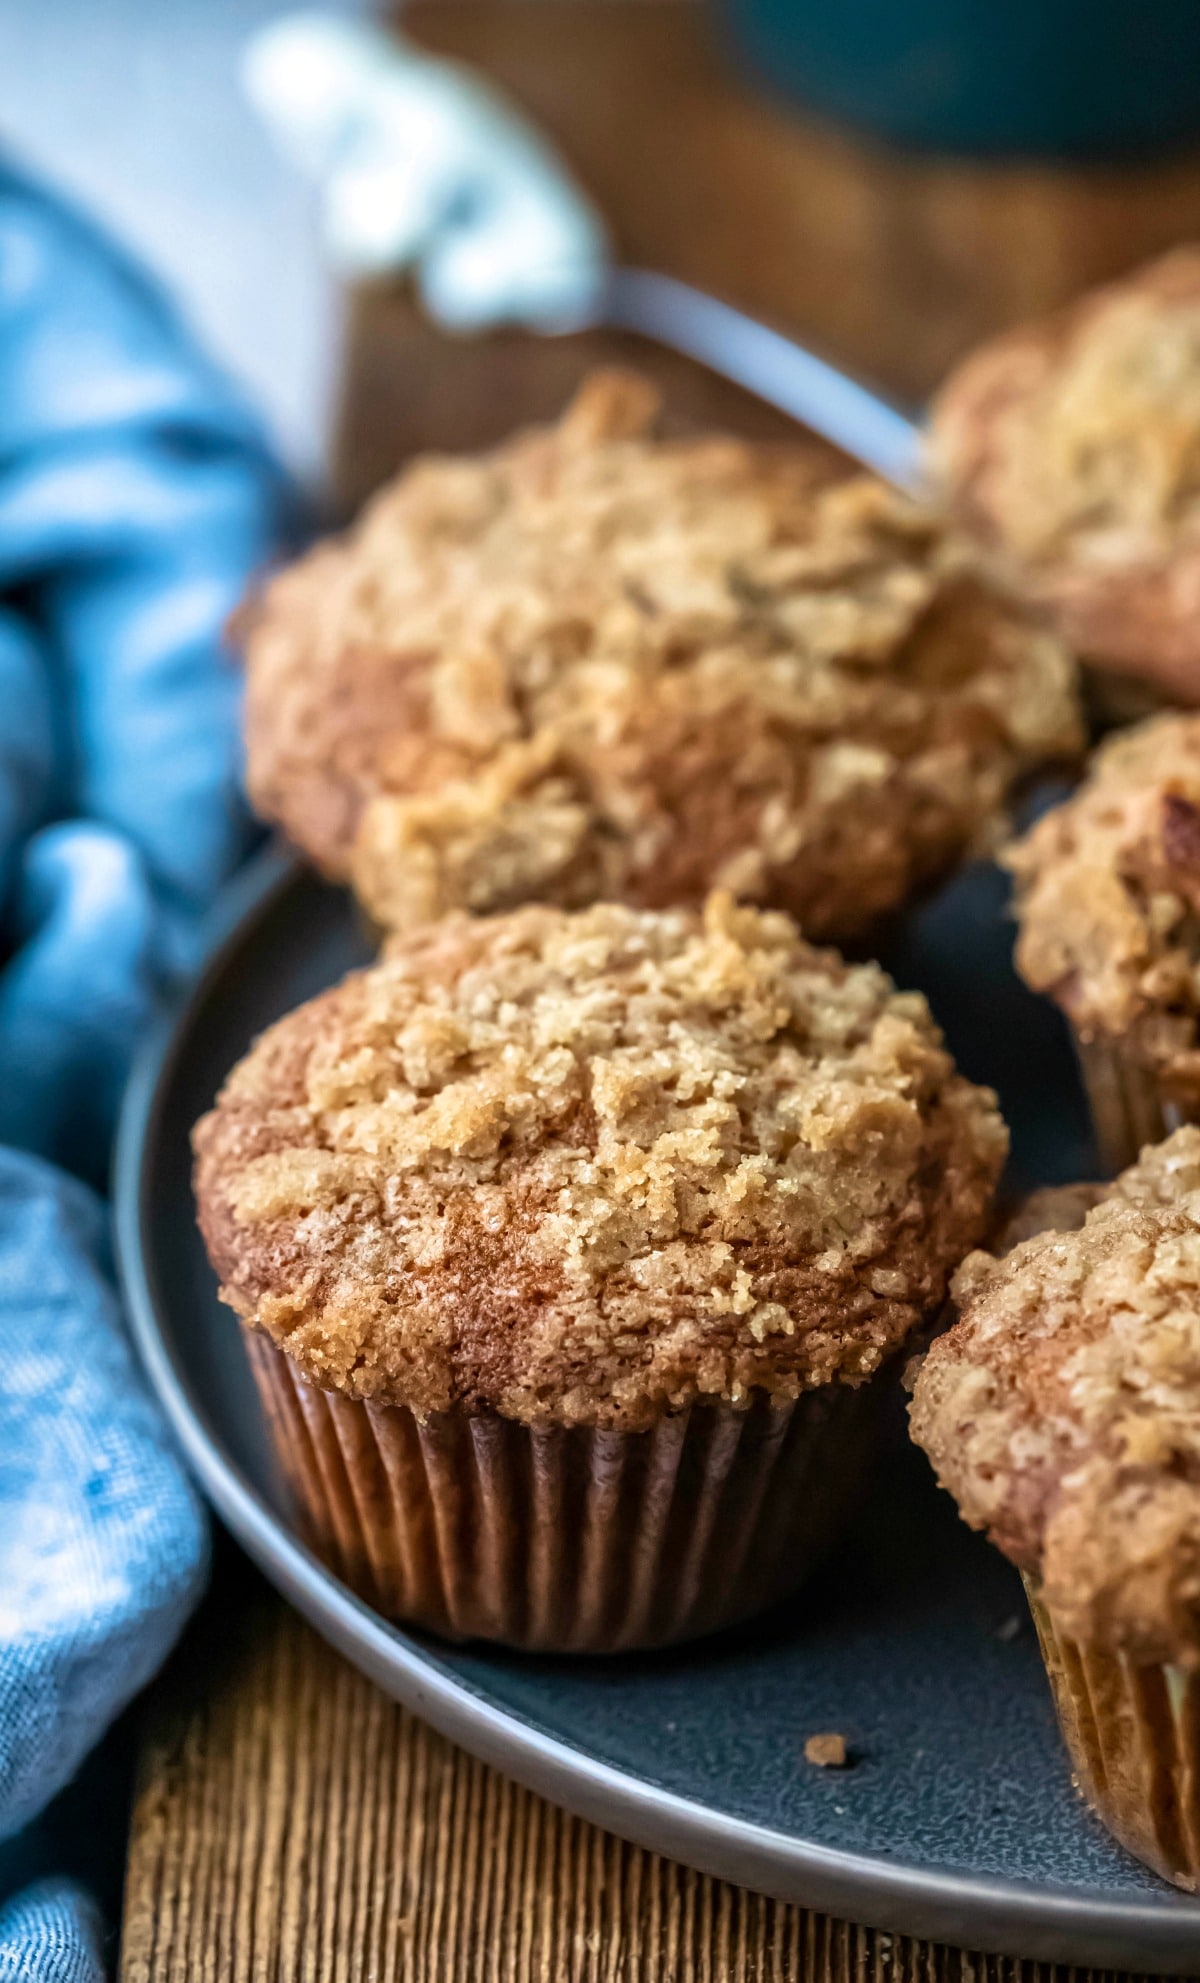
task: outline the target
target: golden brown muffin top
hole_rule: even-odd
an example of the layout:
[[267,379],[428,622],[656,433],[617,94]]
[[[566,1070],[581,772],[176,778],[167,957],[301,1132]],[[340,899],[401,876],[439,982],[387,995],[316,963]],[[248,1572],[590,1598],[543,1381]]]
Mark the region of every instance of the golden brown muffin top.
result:
[[1159,716],[1110,738],[1096,753],[1084,785],[1066,802],[1045,815],[1007,855],[1017,882],[1018,968],[1029,985],[1054,997],[1083,1037],[1121,1040],[1177,1099],[1200,1097],[1200,714]]
[[815,937],[856,933],[996,831],[1010,784],[1028,767],[1081,746],[1073,664],[1059,645],[978,574],[969,549],[914,504],[866,476],[831,484],[828,460],[810,450],[658,436],[655,394],[635,377],[594,376],[556,427],[525,433],[485,458],[419,460],[378,497],[349,536],[320,547],[274,582],[247,621],[249,783],[254,802],[335,878],[351,878],[372,915],[387,927],[408,927],[455,907],[483,913],[531,899],[699,905],[713,885],[790,910]]
[[1200,248],[1187,245],[1042,320],[994,337],[959,365],[933,404],[930,439],[931,465],[969,528],[1009,554],[1034,593],[1055,610],[1065,638],[1086,657],[1153,678],[1180,700],[1200,701]]
[[1077,1230],[1044,1232],[1000,1259],[978,1252],[963,1262],[952,1287],[960,1319],[932,1346],[916,1380],[911,1429],[966,1518],[1043,1586],[1048,1605],[1067,1634],[1143,1659],[1200,1664],[1200,1129],[1187,1127],[1152,1149],[1108,1188]]
[[802,942],[789,919],[712,898],[704,913],[529,907],[490,920],[459,916],[396,939],[388,956],[274,1025],[234,1072],[195,1134],[200,1221],[227,1300],[247,1322],[268,1332],[316,1384],[430,1413],[458,1404],[522,1419],[638,1425],[702,1395],[742,1402],[755,1386],[780,1394],[868,1377],[944,1293],[950,1270],[982,1234],[1007,1139],[992,1096],[957,1075],[920,996],[897,993],[878,966],[853,967]]

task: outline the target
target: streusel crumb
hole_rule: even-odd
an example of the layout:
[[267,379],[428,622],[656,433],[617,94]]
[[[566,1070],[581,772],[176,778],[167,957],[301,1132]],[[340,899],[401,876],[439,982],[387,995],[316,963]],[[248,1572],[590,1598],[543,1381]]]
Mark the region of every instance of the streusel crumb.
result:
[[1017,880],[1016,907],[1020,928],[1016,955],[1019,970],[1030,986],[1055,998],[1082,1037],[1118,1040],[1161,1081],[1164,1093],[1180,1102],[1200,1098],[1200,715],[1165,715],[1115,735],[1096,754],[1087,780],[1067,802],[1045,815],[1007,857]]
[[933,406],[930,447],[934,471],[966,526],[1014,560],[1022,584],[1054,612],[1066,641],[1087,658],[1152,677],[1183,700],[1200,701],[1200,247],[1187,245],[1041,321],[1003,333],[975,352],[953,373]]
[[485,459],[423,459],[382,493],[348,537],[321,547],[275,581],[247,618],[249,784],[255,804],[334,877],[351,880],[378,923],[406,928],[456,907],[484,913],[536,898],[574,906],[611,898],[651,907],[701,903],[712,885],[791,911],[814,937],[858,933],[968,851],[994,842],[1010,787],[1030,766],[1081,748],[1074,665],[1058,642],[984,578],[969,547],[918,506],[866,476],[832,483],[827,459],[810,450],[658,437],[654,393],[639,379],[606,374],[593,378],[556,428],[525,433]]
[[200,1220],[227,1299],[247,1322],[268,1332],[315,1384],[429,1413],[459,1404],[522,1419],[637,1425],[701,1395],[742,1402],[756,1386],[778,1394],[869,1377],[943,1296],[951,1269],[982,1233],[1008,1141],[992,1095],[958,1076],[920,996],[897,993],[878,966],[851,967],[801,941],[789,919],[712,898],[703,915],[602,906],[580,913],[533,906],[488,920],[458,916],[395,940],[388,956],[273,1026],[236,1070],[195,1136]]
[[1189,1126],[1150,1150],[1104,1192],[1077,1230],[1047,1230],[1000,1258],[976,1252],[962,1264],[952,1288],[960,1319],[930,1350],[916,1380],[911,1428],[966,1518],[1043,1585],[1047,1604],[1066,1634],[1144,1659],[1200,1664],[1200,1130]]

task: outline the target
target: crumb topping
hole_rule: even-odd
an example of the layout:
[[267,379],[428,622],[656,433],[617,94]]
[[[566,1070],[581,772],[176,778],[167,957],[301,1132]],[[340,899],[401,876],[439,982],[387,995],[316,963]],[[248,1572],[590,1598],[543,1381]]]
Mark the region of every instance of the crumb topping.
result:
[[840,1769],[846,1767],[851,1759],[845,1735],[832,1732],[811,1734],[804,1742],[804,1759],[817,1767]]
[[637,1425],[701,1395],[743,1402],[755,1386],[790,1396],[809,1386],[868,1378],[944,1295],[949,1271],[982,1234],[1008,1140],[991,1095],[958,1076],[920,996],[897,993],[878,966],[852,967],[803,943],[788,919],[712,898],[704,913],[530,907],[488,920],[459,916],[396,939],[387,957],[273,1026],[234,1072],[195,1134],[200,1221],[227,1300],[247,1322],[268,1332],[316,1384],[430,1413],[460,1403],[521,1419]]
[[[1152,1149],[1101,1194],[1076,1230],[1047,1230],[999,1258],[976,1252],[963,1263],[952,1286],[959,1319],[931,1348],[916,1379],[911,1428],[966,1518],[1042,1584],[1051,1610],[1068,1635],[1128,1652],[1133,1658],[1200,1664],[1200,1129],[1188,1126]],[[1070,1193],[1069,1219],[1082,1208]]]
[[931,427],[932,465],[968,524],[1011,555],[1042,595],[1060,608],[1065,636],[1091,656],[1136,668],[1159,665],[1200,697],[1200,634],[1196,631],[1200,589],[1200,247],[1183,247],[1034,325],[1021,326],[988,342],[953,373],[934,406]]
[[789,910],[813,936],[856,933],[997,832],[1009,786],[1030,766],[1080,748],[1074,665],[1057,641],[983,577],[968,546],[918,506],[866,476],[831,483],[828,463],[810,450],[659,437],[654,392],[640,379],[603,373],[590,380],[557,427],[523,434],[487,458],[420,460],[381,494],[347,538],[321,547],[275,581],[248,619],[248,758],[252,799],[331,875],[351,878],[372,915],[387,927],[410,927],[455,907],[483,913],[537,898],[579,907],[597,899],[699,906],[712,885]]
[[1083,1038],[1118,1038],[1161,1080],[1165,1094],[1181,1102],[1200,1098],[1200,716],[1163,715],[1114,736],[1097,751],[1087,781],[1067,802],[1045,815],[1007,855],[1017,883],[1018,968],[1028,984],[1058,1001]]

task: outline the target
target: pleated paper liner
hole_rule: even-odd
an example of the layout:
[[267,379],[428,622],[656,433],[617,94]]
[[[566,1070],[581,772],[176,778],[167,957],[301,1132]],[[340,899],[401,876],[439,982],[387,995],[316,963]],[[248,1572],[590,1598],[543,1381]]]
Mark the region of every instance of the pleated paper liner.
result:
[[1189,1891],[1200,1889],[1200,1675],[1172,1665],[1136,1666],[1122,1656],[1084,1645],[1059,1631],[1036,1586],[1026,1578],[1027,1593],[1077,1786],[1110,1831],[1127,1850],[1172,1883]]
[[709,1633],[746,1617],[797,1587],[827,1550],[855,1504],[875,1450],[890,1372],[860,1387],[826,1386],[787,1401],[757,1394],[745,1410],[710,1401],[667,1416],[649,1431],[524,1425],[495,1415],[452,1411],[420,1421],[404,1407],[359,1402],[306,1385],[289,1358],[260,1333],[247,1332],[247,1347],[280,1462],[312,1546],[335,1573],[380,1613],[457,1639],[479,1638],[528,1649],[598,1652],[651,1648]]
[[1197,1113],[1165,1095],[1157,1078],[1118,1043],[1100,1039],[1087,1041],[1077,1038],[1075,1044],[1091,1112],[1099,1158],[1105,1176],[1114,1176],[1136,1161],[1145,1146],[1161,1142],[1182,1124],[1196,1119]]

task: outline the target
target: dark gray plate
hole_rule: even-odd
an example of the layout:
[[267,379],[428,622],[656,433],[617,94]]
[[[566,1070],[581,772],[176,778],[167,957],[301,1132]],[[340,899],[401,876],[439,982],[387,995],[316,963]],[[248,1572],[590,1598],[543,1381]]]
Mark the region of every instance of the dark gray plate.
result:
[[[224,1520],[267,1574],[330,1640],[388,1691],[464,1746],[560,1803],[638,1842],[739,1883],[878,1926],[1001,1952],[1174,1972],[1200,1971],[1200,1902],[1172,1891],[1123,1854],[1078,1803],[1069,1780],[1018,1582],[1004,1561],[963,1527],[900,1431],[862,1516],[831,1565],[797,1602],[740,1632],[679,1652],[604,1662],[527,1657],[451,1647],[393,1629],[356,1601],[297,1541],[270,1464],[236,1324],[220,1304],[194,1225],[189,1179],[188,1130],[257,1030],[364,958],[365,945],[346,897],[268,854],[240,879],[227,904],[226,931],[191,999],[144,1061],[131,1089],[117,1159],[118,1242],[134,1327],[146,1367],[200,1480]],[[1017,1174],[1052,1179],[1078,1174],[1087,1162],[1086,1130],[1068,1053],[1054,1017],[1011,978],[999,877],[980,868],[930,906],[889,960],[897,975],[928,989],[963,1064],[997,1083],[1015,1132]],[[803,1761],[805,1736],[833,1729],[848,1736],[854,1766],[824,1773]]]

